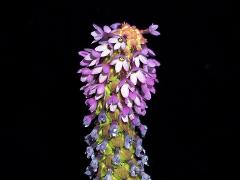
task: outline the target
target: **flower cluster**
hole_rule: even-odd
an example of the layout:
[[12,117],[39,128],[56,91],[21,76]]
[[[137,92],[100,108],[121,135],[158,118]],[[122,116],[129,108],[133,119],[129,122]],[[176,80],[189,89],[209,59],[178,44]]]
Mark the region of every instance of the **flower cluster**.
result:
[[148,165],[148,158],[142,144],[142,137],[144,137],[147,131],[147,126],[141,123],[140,116],[145,116],[147,107],[146,100],[150,100],[155,91],[154,83],[158,82],[156,75],[156,68],[161,64],[154,58],[155,53],[146,46],[147,41],[142,35],[149,33],[155,36],[161,35],[157,30],[158,25],[151,24],[148,29],[140,30],[126,23],[116,23],[109,26],[105,26],[102,28],[94,24],[94,30],[91,34],[95,40],[91,43],[99,43],[96,47],[91,49],[87,48],[79,52],[79,55],[83,57],[80,63],[82,67],[78,72],[80,75],[80,81],[87,83],[81,89],[86,97],[85,103],[89,108],[90,113],[83,118],[83,125],[87,127],[94,123],[94,127],[90,134],[85,136],[85,140],[88,145],[86,152],[87,158],[91,159],[90,165],[86,169],[85,174],[96,180],[101,179],[105,180],[130,179],[140,179],[144,180],[151,179],[149,175],[144,172],[144,165]]

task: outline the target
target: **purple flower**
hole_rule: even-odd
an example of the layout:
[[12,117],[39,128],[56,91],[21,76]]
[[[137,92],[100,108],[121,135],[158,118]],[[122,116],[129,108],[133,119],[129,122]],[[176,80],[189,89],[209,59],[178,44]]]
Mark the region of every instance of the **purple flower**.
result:
[[143,46],[143,49],[141,50],[141,54],[143,54],[143,55],[148,57],[149,56],[156,56],[156,55],[153,50],[152,50],[146,46]]
[[100,53],[96,51],[91,49],[87,49],[87,51],[80,51],[79,54],[80,55],[84,57],[84,58],[80,63],[80,65],[85,66],[93,66],[98,64],[100,59]]
[[98,120],[101,124],[101,122],[105,122],[106,120],[106,115],[104,111],[102,111],[98,116]]
[[114,44],[114,50],[117,50],[121,48],[121,49],[125,49],[126,45],[125,40],[124,38],[119,36],[116,36],[111,38],[107,41],[110,43]]
[[90,176],[91,179],[94,173],[92,168],[88,166],[86,169],[85,174],[89,176]]
[[96,91],[95,99],[98,100],[103,97],[105,91],[105,87],[104,84],[98,84]]
[[142,140],[139,136],[136,140],[135,149],[135,153],[137,157],[143,157],[145,153],[145,150],[142,146]]
[[95,31],[91,32],[91,34],[94,38],[95,39],[92,43],[99,41],[101,38],[102,40],[103,34],[104,33],[102,29],[103,28],[101,28],[95,24],[93,24],[93,26],[95,29]]
[[97,101],[93,98],[90,98],[86,100],[85,103],[85,104],[89,106],[90,113],[91,112],[92,112],[96,110],[97,105]]
[[108,77],[110,72],[110,68],[109,65],[103,65],[103,69],[101,74],[99,76],[99,83],[102,83],[106,81]]
[[90,164],[90,165],[95,173],[96,171],[97,173],[98,165],[98,160],[95,158],[93,158]]
[[129,91],[130,87],[128,83],[124,83],[121,88],[121,93],[124,98],[127,98],[129,95]]
[[142,159],[138,161],[138,163],[141,167],[145,167],[143,166],[146,165],[148,166],[148,156],[144,155],[140,158]]
[[97,145],[96,150],[97,150],[103,153],[105,151],[108,141],[106,139],[102,141],[103,142]]
[[150,25],[148,29],[149,33],[155,36],[159,36],[161,34],[157,31],[156,31],[158,27],[158,25],[153,24],[151,25]]
[[125,143],[124,144],[126,149],[130,149],[130,147],[132,143],[132,137],[128,135],[126,135],[125,138]]
[[151,94],[149,89],[147,85],[146,84],[142,84],[141,87],[143,95],[144,98],[148,100],[152,99],[151,98]]
[[133,127],[140,126],[141,122],[140,124],[140,121],[138,117],[135,117],[131,122],[131,123]]
[[87,155],[88,160],[91,156],[92,159],[94,156],[94,151],[92,147],[90,146],[89,145],[86,149],[85,155],[86,153]]
[[90,135],[92,139],[96,140],[98,137],[98,127],[96,127],[91,131]]
[[119,23],[115,23],[110,26],[110,27],[114,30],[118,28],[121,24]]
[[142,172],[141,175],[141,180],[151,180],[150,176],[144,172]]
[[87,82],[85,81],[90,82],[93,80],[93,75],[91,74],[91,70],[88,68],[83,68],[81,69],[77,72],[82,74],[81,78],[80,76],[80,81],[83,82]]
[[147,130],[148,129],[146,125],[142,125],[142,123],[139,128],[142,136],[143,138],[146,134]]
[[116,56],[114,60],[113,59],[111,63],[109,64],[114,65],[115,65],[115,69],[116,73],[120,72],[122,69],[123,67],[125,71],[128,71],[130,66],[130,65],[126,57],[122,56]]
[[108,169],[108,171],[106,175],[103,179],[104,180],[112,180],[112,175],[111,177],[112,171],[111,169]]
[[118,97],[116,95],[112,95],[112,97],[111,95],[107,101],[106,106],[106,108],[110,107],[109,108],[111,112],[115,112],[116,109],[118,105],[119,101]]
[[106,43],[103,43],[95,48],[95,49],[97,52],[101,52],[101,57],[106,57],[104,56],[112,55],[113,51],[111,45],[109,45],[109,44],[105,42]]
[[129,107],[125,106],[125,108],[124,106],[121,112],[119,117],[121,118],[123,122],[128,122],[129,118],[128,118],[130,114],[131,116],[132,112],[132,111]]
[[100,65],[96,67],[92,70],[91,74],[96,75],[96,74],[100,74],[99,77],[99,83],[102,83],[106,81],[109,75],[110,69],[109,65],[105,64],[104,65]]
[[133,57],[133,60],[137,68],[138,67],[140,66],[140,60],[143,64],[147,64],[147,58],[141,54],[138,55]]
[[142,83],[146,83],[146,78],[142,71],[142,69],[141,71],[140,69],[136,71],[131,73],[130,78],[131,82],[135,85],[137,84],[137,80],[138,80]]
[[120,164],[121,161],[120,160],[119,149],[117,148],[115,152],[113,157],[112,158],[112,162],[115,166],[116,165]]
[[134,100],[134,102],[137,106],[141,106],[141,101],[139,97],[136,92],[131,92],[129,93],[129,97],[133,102]]
[[116,137],[118,133],[118,126],[117,122],[113,121],[111,124],[111,125],[109,129],[109,133],[112,137]]
[[94,115],[90,114],[92,115],[88,115],[84,116],[83,121],[83,125],[86,127],[88,127],[91,123],[94,117]]
[[133,166],[132,164],[130,170],[130,174],[132,177],[136,177],[140,170],[137,166],[133,164]]

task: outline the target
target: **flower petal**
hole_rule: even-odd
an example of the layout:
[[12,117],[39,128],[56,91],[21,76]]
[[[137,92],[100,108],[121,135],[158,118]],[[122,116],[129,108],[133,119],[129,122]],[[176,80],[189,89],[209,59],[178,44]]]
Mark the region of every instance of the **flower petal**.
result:
[[94,60],[87,66],[91,67],[89,66],[94,66],[96,64],[97,60]]
[[116,63],[120,60],[117,59],[115,59],[111,61],[110,64],[111,65],[117,64]]
[[104,85],[102,84],[100,84],[97,89],[97,94],[103,94],[103,93],[105,89]]
[[146,79],[144,75],[141,71],[138,71],[137,73],[137,77],[140,82],[142,83],[146,83]]
[[140,65],[139,58],[137,56],[135,59],[134,57],[135,64],[138,68]]
[[104,29],[104,32],[108,33],[112,32],[111,31],[110,27],[105,25],[103,29]]
[[144,64],[147,64],[147,58],[145,56],[141,55],[139,55],[139,57],[140,61]]
[[111,38],[107,41],[110,43],[117,43],[118,42],[118,38],[114,37],[112,38]]
[[125,49],[126,45],[124,42],[122,43],[121,44],[121,48],[124,49]]
[[101,33],[103,33],[103,32],[102,28],[101,28],[95,24],[93,24],[93,27],[98,31]]
[[127,98],[129,94],[129,85],[125,83],[121,88],[121,93],[124,98]]
[[139,97],[137,97],[134,99],[134,103],[139,106],[141,105],[141,103]]
[[104,57],[110,54],[111,51],[109,49],[105,49],[101,54],[101,57]]
[[89,53],[85,51],[79,51],[78,54],[83,57],[87,56]]
[[106,75],[100,74],[99,77],[99,83],[102,83],[107,79],[108,75]]
[[126,70],[124,71],[129,71],[129,63],[125,60],[123,63],[123,68]]
[[130,79],[135,86],[137,83],[137,78],[136,73],[132,73],[134,74],[131,74]]
[[161,33],[157,31],[153,31],[152,34],[152,35],[157,36],[161,35],[159,34]]
[[110,106],[110,110],[111,112],[115,112],[116,108],[117,108],[117,104],[113,105],[112,103]]
[[102,72],[102,67],[100,66],[101,67],[97,67],[92,70],[91,74],[100,74],[98,73]]
[[121,47],[121,43],[119,43],[117,42],[114,46],[114,50],[116,50],[120,48]]
[[115,69],[116,73],[120,72],[122,68],[123,63],[121,61],[117,61],[116,66],[115,64]]
[[126,123],[127,121],[128,123],[128,116],[124,116],[123,118],[122,116],[122,121]]
[[103,44],[98,46],[94,49],[97,51],[101,51],[100,52],[105,50],[106,48],[107,50],[107,45],[105,44]]

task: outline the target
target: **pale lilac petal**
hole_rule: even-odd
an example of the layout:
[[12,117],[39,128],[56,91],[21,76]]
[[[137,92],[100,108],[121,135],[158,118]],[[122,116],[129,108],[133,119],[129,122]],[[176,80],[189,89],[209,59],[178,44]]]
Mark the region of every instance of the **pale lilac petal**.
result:
[[100,74],[98,73],[102,72],[102,67],[97,67],[93,69],[91,74]]
[[139,57],[140,61],[144,64],[147,64],[147,58],[145,56],[141,55],[139,55]]
[[80,79],[81,82],[86,82],[87,78],[87,76],[82,76]]
[[122,43],[116,43],[114,46],[114,50],[116,50],[120,48],[121,44]]
[[134,103],[139,106],[141,105],[141,103],[139,97],[137,97],[134,99]]
[[120,72],[122,68],[123,63],[121,61],[117,61],[116,66],[115,64],[115,69],[116,73]]
[[107,45],[105,44],[103,44],[98,46],[94,49],[97,51],[101,51],[100,52],[105,50],[106,48],[107,50]]
[[160,34],[161,33],[157,31],[153,31],[152,34],[152,35],[159,36]]
[[93,27],[98,31],[101,33],[103,33],[103,32],[102,28],[101,28],[95,24],[93,24]]
[[82,60],[80,63],[81,66],[88,66],[89,64],[89,62]]
[[122,116],[122,121],[126,123],[128,122],[128,116],[124,116],[123,118]]
[[107,79],[108,75],[106,75],[100,74],[99,77],[99,83],[102,83]]
[[97,61],[98,60],[93,60],[88,66],[90,67],[95,65]]
[[111,38],[107,41],[110,43],[117,43],[118,42],[118,38],[114,37],[112,38]]
[[125,60],[123,63],[123,67],[125,70],[126,71],[130,70],[129,69],[129,63]]
[[77,53],[83,57],[87,56],[89,53],[85,51],[80,51]]
[[97,94],[102,94],[104,92],[105,88],[103,84],[100,84],[97,89]]
[[121,43],[121,48],[124,49],[125,49],[126,45],[125,43]]
[[91,35],[94,37],[98,36],[99,35],[95,32],[97,31],[93,31],[92,33],[91,31]]
[[86,55],[88,56],[85,56],[84,60],[91,61],[92,59],[90,54]]
[[125,83],[121,88],[121,93],[124,98],[127,98],[129,94],[129,85]]
[[104,32],[109,33],[111,32],[111,30],[109,26],[104,26],[103,30],[104,28]]
[[140,62],[138,57],[137,57],[133,60],[135,61],[135,64],[138,68],[140,66]]
[[151,27],[151,29],[156,30],[158,27],[158,25],[156,25],[152,24]]
[[137,72],[137,76],[138,80],[142,83],[145,83],[146,81],[146,79],[144,75],[141,71],[139,71]]
[[110,108],[111,113],[112,112],[116,112],[115,111],[117,107],[117,104],[113,105],[111,103]]
[[105,49],[101,54],[101,57],[104,57],[110,54],[111,51],[109,49]]
[[119,23],[115,23],[110,26],[112,29],[117,29],[119,25],[120,26],[122,24]]
[[137,78],[136,73],[132,73],[134,74],[131,74],[130,79],[135,86],[137,83]]
[[115,59],[111,61],[110,65],[114,65],[120,60],[117,59]]

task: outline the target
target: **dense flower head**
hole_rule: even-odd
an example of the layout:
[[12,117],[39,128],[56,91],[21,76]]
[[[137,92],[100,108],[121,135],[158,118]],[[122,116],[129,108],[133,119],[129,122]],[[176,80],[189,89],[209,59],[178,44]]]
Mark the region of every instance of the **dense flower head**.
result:
[[147,29],[141,30],[126,23],[113,23],[111,26],[106,25],[102,27],[95,24],[93,26],[94,30],[90,33],[94,39],[92,43],[98,43],[92,48],[86,48],[78,53],[82,58],[79,64],[83,67],[77,72],[80,74],[80,81],[86,84],[80,89],[87,98],[85,102],[89,109],[90,114],[83,117],[83,126],[88,127],[93,125],[95,126],[89,135],[85,136],[85,140],[88,145],[85,152],[88,159],[91,159],[90,165],[86,169],[85,173],[91,179],[102,179],[106,180],[123,179],[151,179],[149,175],[144,172],[144,166],[148,164],[148,158],[143,147],[142,139],[146,134],[148,127],[140,122],[140,117],[145,115],[148,107],[146,101],[150,100],[155,92],[155,83],[158,83],[156,72],[156,68],[160,65],[159,61],[155,59],[156,54],[153,50],[147,47],[147,39],[144,37],[146,33],[156,36],[161,34],[157,31],[158,25],[154,24],[150,25]]

